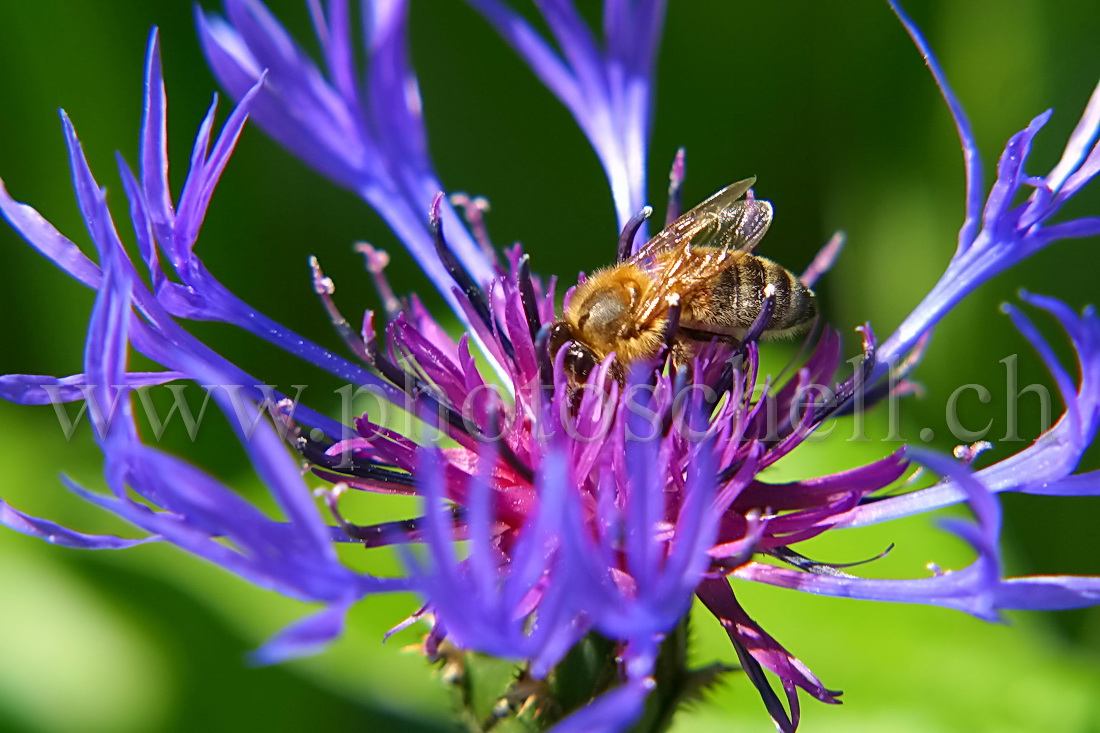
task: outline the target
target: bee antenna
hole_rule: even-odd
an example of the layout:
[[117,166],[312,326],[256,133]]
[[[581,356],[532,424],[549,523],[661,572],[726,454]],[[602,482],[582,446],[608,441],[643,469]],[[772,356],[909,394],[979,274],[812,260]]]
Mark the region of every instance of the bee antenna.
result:
[[653,213],[653,208],[647,205],[643,207],[640,211],[631,217],[624,226],[618,242],[617,263],[621,263],[627,259],[632,253],[635,236],[642,225]]

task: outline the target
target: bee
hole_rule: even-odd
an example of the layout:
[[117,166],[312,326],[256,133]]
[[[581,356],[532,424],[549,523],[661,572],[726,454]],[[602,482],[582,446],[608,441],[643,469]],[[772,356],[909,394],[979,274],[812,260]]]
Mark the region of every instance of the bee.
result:
[[614,352],[611,375],[622,383],[630,364],[656,356],[668,341],[674,365],[688,363],[698,344],[717,339],[735,343],[742,340],[764,307],[767,287],[774,301],[771,317],[760,336],[768,338],[792,335],[808,327],[817,314],[814,292],[781,265],[751,253],[770,226],[774,210],[769,202],[754,199],[750,193],[755,177],[727,186],[671,223],[631,256],[614,266],[600,270],[577,286],[561,318],[552,324],[549,343],[552,356],[565,346],[564,368],[575,382],[585,382],[593,368]]

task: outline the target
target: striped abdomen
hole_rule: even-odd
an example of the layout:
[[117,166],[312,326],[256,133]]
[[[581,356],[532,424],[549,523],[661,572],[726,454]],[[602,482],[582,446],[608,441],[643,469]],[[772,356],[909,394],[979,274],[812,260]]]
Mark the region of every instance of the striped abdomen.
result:
[[768,259],[745,253],[716,277],[713,286],[695,294],[684,307],[684,326],[705,331],[708,325],[740,337],[751,325],[763,307],[765,286],[771,283],[775,288],[775,306],[770,324],[764,333],[765,338],[786,335],[807,327],[817,313],[813,292],[804,286],[799,279],[784,268]]

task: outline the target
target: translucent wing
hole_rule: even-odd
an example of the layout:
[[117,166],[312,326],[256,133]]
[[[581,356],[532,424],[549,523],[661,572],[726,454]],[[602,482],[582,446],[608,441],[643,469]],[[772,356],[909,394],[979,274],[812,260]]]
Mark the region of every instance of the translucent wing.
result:
[[754,248],[770,226],[773,211],[770,203],[752,198],[741,199],[750,190],[756,178],[749,178],[726,187],[680,217],[646,243],[629,261],[644,267],[654,278],[654,285],[636,307],[635,322],[639,328],[649,327],[653,320],[665,313],[675,297],[688,298],[707,285],[735,260]]
[[630,260],[639,263],[684,245],[711,247],[729,251],[750,252],[765,234],[771,223],[773,211],[770,203],[752,198],[741,199],[750,190],[756,179],[749,178],[726,187],[681,216],[650,239]]

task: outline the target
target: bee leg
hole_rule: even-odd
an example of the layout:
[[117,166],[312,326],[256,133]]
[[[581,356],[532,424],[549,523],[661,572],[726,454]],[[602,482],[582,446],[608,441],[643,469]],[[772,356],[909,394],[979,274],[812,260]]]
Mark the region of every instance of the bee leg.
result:
[[662,331],[662,340],[667,350],[671,351],[680,333],[680,321],[683,304],[677,295],[672,295],[668,297],[668,309]]
[[688,383],[692,382],[693,372],[693,364],[696,348],[695,342],[689,339],[678,337],[673,342],[669,350],[669,355],[670,371],[676,373],[680,367],[685,367],[687,370]]
[[717,382],[717,391],[720,393],[732,388],[734,372],[741,368],[747,355],[749,345],[759,339],[764,333],[771,321],[775,306],[776,294],[776,287],[769,283],[763,290],[764,298],[760,311],[742,338],[737,344]]

